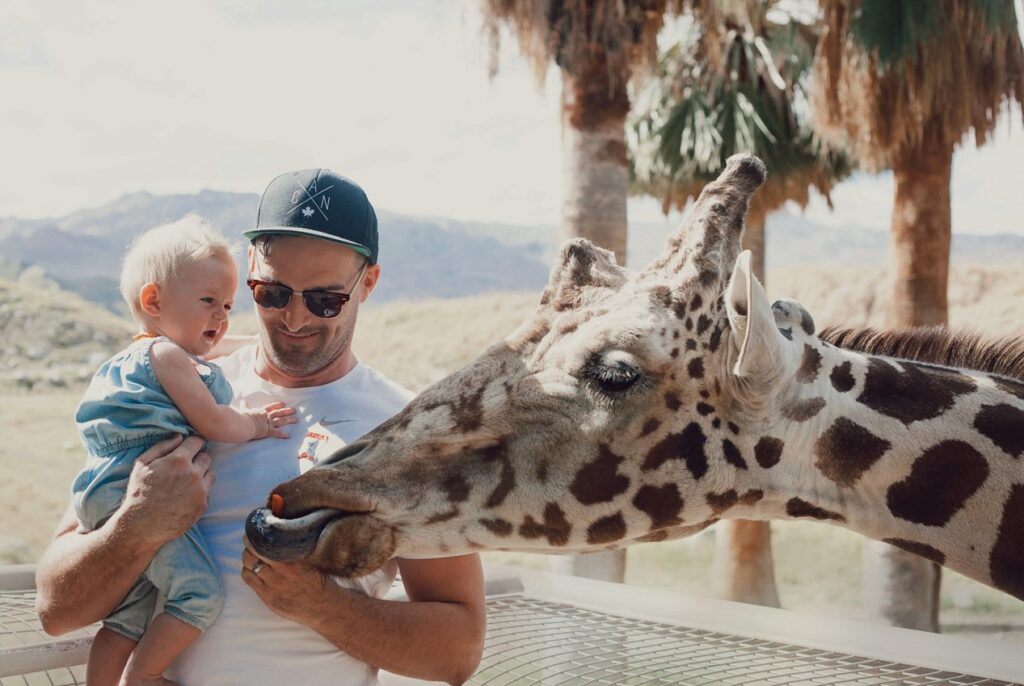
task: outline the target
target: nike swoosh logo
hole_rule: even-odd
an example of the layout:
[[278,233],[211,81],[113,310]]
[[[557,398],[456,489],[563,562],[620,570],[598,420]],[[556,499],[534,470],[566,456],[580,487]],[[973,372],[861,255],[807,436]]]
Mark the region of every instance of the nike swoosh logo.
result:
[[324,426],[330,426],[342,423],[349,423],[357,420],[351,419],[343,419],[332,421],[328,421],[326,417],[323,417],[319,423]]

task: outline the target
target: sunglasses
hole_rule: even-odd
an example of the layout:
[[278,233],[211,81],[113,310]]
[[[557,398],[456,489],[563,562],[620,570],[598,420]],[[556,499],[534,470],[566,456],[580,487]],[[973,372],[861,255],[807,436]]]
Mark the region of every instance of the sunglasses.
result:
[[282,284],[254,279],[248,279],[247,284],[252,291],[254,301],[261,308],[274,310],[286,308],[293,295],[300,295],[308,311],[316,317],[328,319],[339,315],[345,303],[351,299],[351,295],[359,284],[363,274],[369,264],[365,263],[359,271],[352,288],[348,293],[322,290],[297,291],[287,286]]

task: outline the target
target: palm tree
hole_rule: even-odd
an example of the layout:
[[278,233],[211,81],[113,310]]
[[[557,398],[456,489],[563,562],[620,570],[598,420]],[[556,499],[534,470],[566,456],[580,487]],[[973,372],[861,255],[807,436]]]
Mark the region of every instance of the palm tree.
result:
[[[893,169],[895,197],[891,231],[892,290],[887,317],[889,327],[947,324],[947,286],[951,236],[950,179],[953,150],[971,129],[978,146],[984,143],[995,127],[1001,107],[1015,100],[1024,105],[1023,60],[1013,0],[818,0],[825,16],[814,68],[817,86],[811,101],[817,128],[824,134],[845,142],[868,170]],[[903,626],[938,630],[937,606],[938,570],[934,564],[879,543],[865,547],[865,588],[876,589],[867,609],[876,619]]]
[[[483,12],[492,47],[491,74],[496,72],[502,25],[511,29],[526,57],[532,61],[541,84],[552,62],[559,67],[562,85],[563,205],[559,240],[582,236],[614,252],[621,264],[626,261],[628,174],[624,124],[631,105],[627,85],[634,73],[651,70],[657,59],[657,37],[667,10],[678,11],[686,0],[482,0]],[[625,571],[625,551],[619,551],[569,558],[567,571],[594,578],[623,581]]]
[[624,124],[631,105],[627,85],[634,72],[651,70],[657,59],[657,37],[667,10],[680,7],[684,0],[483,0],[484,24],[492,43],[492,75],[496,70],[502,25],[511,29],[527,59],[531,60],[541,83],[552,62],[560,68],[562,87],[561,108],[562,118],[564,194],[559,238],[584,237],[614,252],[621,263],[625,263],[626,251],[628,176]]
[[[813,188],[828,200],[831,188],[850,173],[850,163],[843,153],[821,144],[810,130],[806,108],[806,82],[816,41],[815,26],[778,10],[779,1],[759,2],[749,0],[731,3],[716,12],[715,6],[705,6],[703,14],[680,26],[682,33],[677,43],[665,50],[659,62],[658,77],[649,90],[649,105],[639,108],[631,129],[632,191],[661,198],[664,211],[684,208],[721,171],[730,155],[750,151],[765,160],[771,172],[765,186],[752,198],[743,239],[744,247],[752,251],[755,273],[764,282],[766,216],[790,200],[804,208]],[[716,551],[713,576],[716,594],[727,599],[778,607],[779,601],[774,579],[769,523],[731,519],[716,526]]]

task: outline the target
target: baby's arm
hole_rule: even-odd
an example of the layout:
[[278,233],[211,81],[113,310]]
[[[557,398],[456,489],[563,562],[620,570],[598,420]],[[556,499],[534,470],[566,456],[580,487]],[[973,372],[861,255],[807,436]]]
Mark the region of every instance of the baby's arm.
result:
[[212,360],[232,354],[244,346],[254,344],[258,338],[254,335],[231,335],[229,334],[224,336],[203,359]]
[[198,434],[209,440],[224,442],[242,442],[270,436],[285,438],[289,436],[277,427],[296,422],[293,409],[285,407],[282,403],[274,403],[257,410],[240,411],[226,405],[218,404],[199,376],[191,359],[183,350],[173,343],[161,341],[154,344],[151,351],[151,359],[154,373],[167,394]]

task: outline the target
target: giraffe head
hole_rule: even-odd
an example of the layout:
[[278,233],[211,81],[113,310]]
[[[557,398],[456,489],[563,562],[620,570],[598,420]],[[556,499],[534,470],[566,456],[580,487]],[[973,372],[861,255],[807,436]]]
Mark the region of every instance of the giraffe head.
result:
[[[734,443],[740,414],[757,412],[759,391],[798,362],[775,325],[764,291],[750,272],[749,253],[740,254],[740,240],[749,198],[765,179],[764,164],[752,156],[735,156],[717,181],[706,187],[683,226],[667,240],[662,256],[636,275],[616,265],[613,255],[584,240],[572,240],[561,249],[536,312],[516,331],[471,364],[425,390],[398,415],[300,477],[277,487],[271,497],[273,508],[254,511],[248,522],[248,535],[261,554],[278,559],[307,558],[322,570],[351,576],[371,571],[391,557],[428,557],[490,549],[580,552],[687,535],[708,526],[718,514],[707,493],[729,493],[732,469],[725,464],[743,459]],[[736,498],[757,499],[758,493],[732,494]]]

